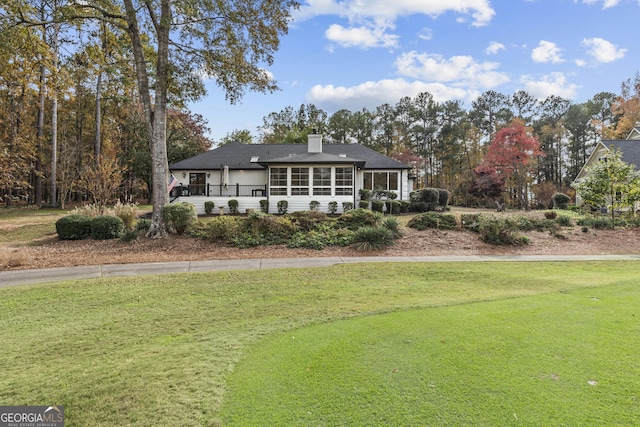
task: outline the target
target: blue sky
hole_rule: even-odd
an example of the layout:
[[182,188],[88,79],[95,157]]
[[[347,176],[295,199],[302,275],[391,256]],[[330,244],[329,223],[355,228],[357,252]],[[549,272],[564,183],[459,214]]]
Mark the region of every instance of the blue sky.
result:
[[509,95],[522,89],[541,100],[552,94],[580,103],[603,91],[620,94],[620,84],[640,70],[639,34],[640,0],[301,0],[302,5],[275,55],[275,64],[268,69],[278,83],[281,90],[271,94],[247,93],[237,105],[230,105],[222,92],[211,82],[207,83],[208,96],[190,107],[208,120],[212,139],[218,140],[234,130],[247,129],[256,137],[264,116],[291,106],[296,108],[303,104],[313,104],[330,114],[342,108],[357,111],[365,107],[371,110],[384,103],[395,105],[401,97],[428,91],[440,102],[452,99],[462,100],[466,107],[484,91],[493,90]]

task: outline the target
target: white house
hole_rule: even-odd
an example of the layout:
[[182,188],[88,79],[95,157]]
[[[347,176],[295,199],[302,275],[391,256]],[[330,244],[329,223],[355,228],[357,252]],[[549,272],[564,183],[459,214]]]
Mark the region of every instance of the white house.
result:
[[171,201],[189,202],[195,205],[199,214],[203,214],[205,201],[213,201],[216,209],[223,206],[226,210],[230,199],[238,200],[238,210],[243,213],[248,209],[260,210],[260,200],[267,200],[269,213],[277,213],[277,202],[285,199],[288,203],[288,212],[309,210],[311,201],[320,202],[319,210],[328,212],[329,202],[337,202],[339,212],[343,211],[343,202],[350,202],[358,207],[360,189],[392,191],[397,194],[397,200],[408,200],[413,187],[413,180],[409,178],[410,167],[364,146],[356,144],[323,144],[321,135],[309,134],[307,144],[244,144],[234,142],[171,165],[169,169],[179,184],[171,190]]

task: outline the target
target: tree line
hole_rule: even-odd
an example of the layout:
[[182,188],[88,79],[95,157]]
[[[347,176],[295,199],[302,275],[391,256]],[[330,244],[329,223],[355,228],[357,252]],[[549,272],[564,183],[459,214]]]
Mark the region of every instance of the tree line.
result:
[[278,112],[273,112],[264,117],[255,137],[247,130],[233,131],[216,143],[223,144],[233,141],[248,143],[306,143],[308,134],[315,130],[323,135],[326,141],[332,143],[356,143],[364,145],[412,166],[420,187],[447,188],[453,193],[455,203],[463,204],[476,203],[473,188],[486,169],[480,167],[488,154],[490,145],[500,130],[517,124],[539,143],[539,151],[532,161],[532,170],[528,172],[528,181],[534,184],[532,189],[546,194],[542,198],[546,202],[554,191],[571,191],[569,186],[585,163],[594,146],[602,139],[624,139],[640,119],[640,73],[621,83],[621,93],[600,92],[584,103],[578,103],[554,95],[540,101],[524,90],[507,95],[489,89],[474,100],[468,109],[459,99],[439,102],[428,91],[413,97],[403,97],[395,105],[383,104],[373,109],[364,108],[358,111],[339,110],[330,115],[313,104],[304,104],[297,108],[289,106]]

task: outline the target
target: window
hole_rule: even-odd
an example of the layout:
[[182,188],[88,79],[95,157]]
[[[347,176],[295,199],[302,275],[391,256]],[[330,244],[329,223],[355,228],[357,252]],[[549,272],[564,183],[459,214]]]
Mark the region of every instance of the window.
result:
[[313,168],[313,195],[331,195],[331,167],[319,167]]
[[335,172],[335,196],[344,195],[353,195],[353,168],[349,167],[336,167]]
[[196,196],[201,196],[206,194],[206,180],[205,173],[189,173],[189,190],[191,195]]
[[287,168],[271,168],[270,173],[270,195],[287,195]]
[[291,195],[309,195],[309,168],[304,168],[292,167],[291,170]]
[[377,190],[390,191],[399,191],[399,181],[397,172],[364,172],[364,179],[363,188],[375,191]]

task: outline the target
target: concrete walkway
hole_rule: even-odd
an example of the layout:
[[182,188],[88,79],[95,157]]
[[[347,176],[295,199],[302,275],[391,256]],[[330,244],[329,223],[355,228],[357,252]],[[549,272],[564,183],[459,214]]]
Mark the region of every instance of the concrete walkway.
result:
[[8,271],[0,271],[0,288],[17,285],[97,278],[120,277],[139,275],[149,275],[173,273],[185,273],[230,270],[252,270],[284,268],[320,267],[351,263],[402,262],[494,262],[517,261],[535,262],[546,261],[585,261],[640,260],[640,255],[597,255],[509,256],[479,256],[440,256],[378,257],[334,257],[224,260],[196,261],[162,262],[138,264],[115,264]]

